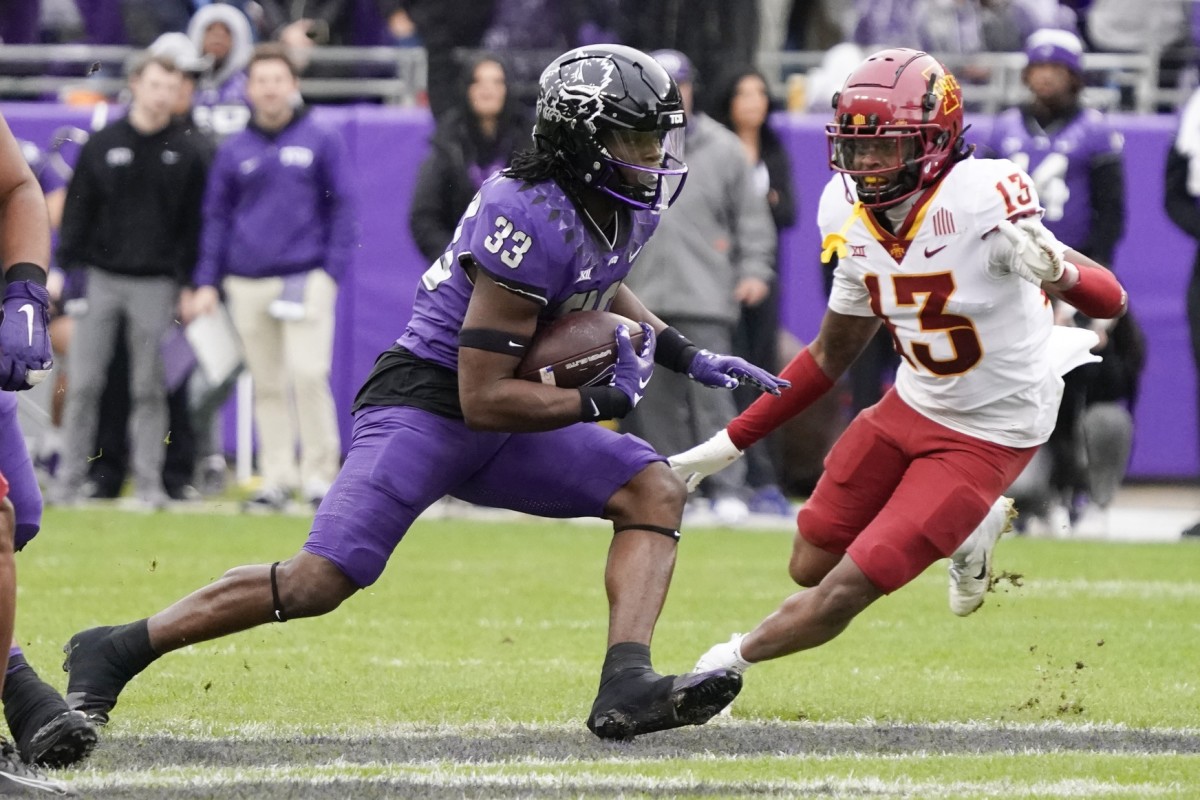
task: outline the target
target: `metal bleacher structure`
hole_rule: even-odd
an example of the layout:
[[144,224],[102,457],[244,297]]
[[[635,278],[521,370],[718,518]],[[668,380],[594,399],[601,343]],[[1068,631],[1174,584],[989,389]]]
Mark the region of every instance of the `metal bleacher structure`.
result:
[[[426,82],[425,50],[418,47],[321,47],[312,49],[310,66],[302,82],[302,91],[307,100],[314,103],[359,101],[400,106],[414,106],[422,104]],[[78,91],[116,98],[125,84],[125,66],[135,50],[125,46],[57,45],[0,45],[0,98],[14,101],[67,99]],[[1101,109],[1152,114],[1178,107],[1186,90],[1160,86],[1158,53],[1087,53],[1083,60],[1086,76],[1085,102]],[[1021,71],[1025,63],[1022,53],[995,53],[945,54],[938,56],[965,83],[969,111],[991,114],[1022,99]],[[823,51],[777,51],[759,53],[758,65],[770,82],[772,94],[786,108],[788,76],[802,74],[821,63]],[[548,63],[557,53],[521,53],[524,63]],[[528,94],[533,87],[518,87],[519,93]]]
[[[1083,58],[1085,77],[1084,103],[1105,110],[1150,113],[1178,106],[1187,96],[1180,96],[1183,90],[1159,85],[1159,53],[1086,53]],[[1020,76],[1027,60],[1022,52],[984,52],[971,54],[936,54],[963,85],[968,111],[992,114],[1017,103],[1026,95]],[[771,94],[782,103],[786,102],[786,76],[805,72],[820,65],[825,54],[820,51],[778,51],[758,54],[758,66],[772,83]],[[987,76],[983,78],[967,78],[975,75]]]

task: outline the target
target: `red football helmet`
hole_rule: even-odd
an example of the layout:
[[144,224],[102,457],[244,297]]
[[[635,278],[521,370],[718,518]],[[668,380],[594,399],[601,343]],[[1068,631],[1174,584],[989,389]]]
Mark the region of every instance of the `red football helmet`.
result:
[[936,181],[951,164],[967,156],[972,149],[963,143],[963,96],[957,80],[937,59],[921,51],[895,47],[871,55],[849,75],[841,91],[834,96],[835,120],[826,126],[831,168],[855,181],[858,198],[867,207],[890,207]]

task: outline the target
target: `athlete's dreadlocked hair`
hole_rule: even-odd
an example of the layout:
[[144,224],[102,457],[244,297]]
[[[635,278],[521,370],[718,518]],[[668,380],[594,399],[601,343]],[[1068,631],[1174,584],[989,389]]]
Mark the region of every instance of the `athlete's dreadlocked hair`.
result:
[[571,182],[571,174],[561,160],[555,157],[554,153],[536,145],[517,153],[511,158],[509,166],[502,171],[505,176],[534,183],[553,180],[564,186]]

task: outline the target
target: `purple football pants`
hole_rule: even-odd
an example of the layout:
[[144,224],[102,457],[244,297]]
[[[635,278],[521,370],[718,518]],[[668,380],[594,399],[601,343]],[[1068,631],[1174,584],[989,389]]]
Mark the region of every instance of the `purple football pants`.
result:
[[333,562],[359,587],[369,586],[379,578],[389,557],[415,519],[431,504],[448,495],[479,505],[508,509],[548,518],[600,517],[610,496],[647,466],[665,459],[642,440],[595,424],[579,423],[553,431],[515,434],[471,431],[462,420],[449,419],[419,409],[398,407],[367,407],[356,414],[351,447],[339,475],[318,509],[304,550]]
[[10,485],[9,498],[13,504],[16,518],[15,541],[15,550],[21,550],[40,530],[43,507],[43,502],[32,461],[27,448],[24,437],[19,427],[17,410],[18,396],[12,392],[0,392],[0,470]]

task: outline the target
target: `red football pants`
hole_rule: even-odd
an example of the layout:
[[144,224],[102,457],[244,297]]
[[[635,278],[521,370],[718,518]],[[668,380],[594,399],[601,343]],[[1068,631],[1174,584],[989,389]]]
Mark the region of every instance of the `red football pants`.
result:
[[825,460],[825,470],[812,495],[797,517],[800,536],[813,545],[834,554],[846,553],[880,591],[888,594],[907,584],[937,560],[951,555],[981,522],[991,506],[1031,460],[1038,447],[1015,448],[988,442],[947,428],[914,411],[892,389],[878,404],[861,412],[835,444]]

